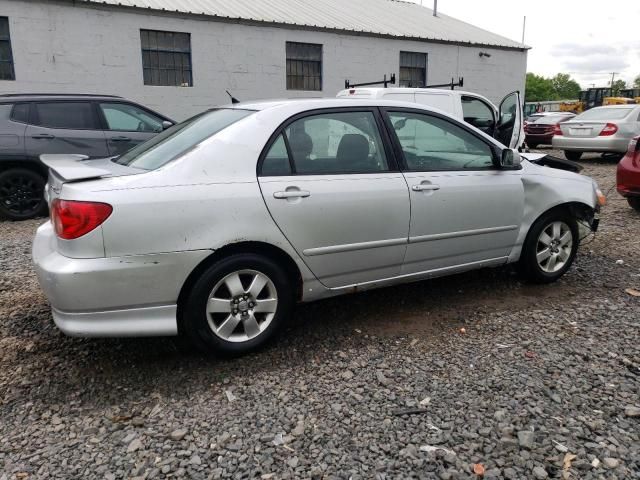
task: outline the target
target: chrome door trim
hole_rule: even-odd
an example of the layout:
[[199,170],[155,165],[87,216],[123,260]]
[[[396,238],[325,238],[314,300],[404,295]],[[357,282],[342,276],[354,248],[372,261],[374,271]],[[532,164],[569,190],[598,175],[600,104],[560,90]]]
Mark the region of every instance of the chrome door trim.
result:
[[407,238],[400,238],[396,239],[389,239],[376,241],[347,244],[324,247],[312,248],[303,250],[303,254],[306,256],[315,256],[327,254],[339,253],[352,251],[369,249],[407,244]]
[[409,243],[417,243],[438,240],[471,236],[515,230],[520,227],[516,225],[510,225],[508,226],[492,227],[488,228],[469,230],[437,234],[409,237]]
[[330,291],[336,292],[340,292],[344,290],[354,290],[363,287],[367,287],[376,288],[398,283],[404,283],[410,281],[416,281],[433,277],[445,276],[450,274],[457,273],[484,267],[493,267],[503,265],[508,262],[508,256],[500,257],[477,261],[446,267],[439,268],[425,271],[417,272],[366,282],[339,287],[329,288]]

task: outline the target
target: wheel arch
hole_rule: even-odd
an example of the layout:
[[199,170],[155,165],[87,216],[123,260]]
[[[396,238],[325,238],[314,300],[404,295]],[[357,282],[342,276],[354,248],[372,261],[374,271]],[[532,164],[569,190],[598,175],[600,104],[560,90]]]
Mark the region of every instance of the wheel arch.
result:
[[38,161],[30,160],[26,158],[24,159],[0,159],[0,173],[12,169],[17,168],[24,169],[32,171],[39,174],[46,180],[48,175],[48,168]]
[[177,309],[178,330],[181,334],[181,325],[186,299],[191,289],[197,280],[204,272],[218,261],[231,255],[243,253],[250,253],[262,255],[275,261],[284,267],[286,273],[295,289],[295,298],[299,301],[302,297],[302,288],[303,284],[302,275],[298,266],[291,256],[280,248],[269,243],[257,241],[244,241],[228,244],[216,250],[197,265],[188,276],[183,285],[178,296]]

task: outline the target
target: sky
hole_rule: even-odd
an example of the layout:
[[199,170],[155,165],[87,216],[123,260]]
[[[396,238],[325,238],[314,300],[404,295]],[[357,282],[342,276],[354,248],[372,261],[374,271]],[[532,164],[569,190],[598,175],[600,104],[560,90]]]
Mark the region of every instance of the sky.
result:
[[[640,19],[640,0],[442,0],[438,0],[438,11],[482,28],[518,41],[522,39],[523,18],[526,14],[525,43],[530,46],[527,71],[548,77],[560,73],[568,73],[585,88],[593,86],[609,86],[612,72],[616,72],[616,80],[621,78],[629,83],[640,74]],[[433,0],[409,0],[429,8],[433,8]]]

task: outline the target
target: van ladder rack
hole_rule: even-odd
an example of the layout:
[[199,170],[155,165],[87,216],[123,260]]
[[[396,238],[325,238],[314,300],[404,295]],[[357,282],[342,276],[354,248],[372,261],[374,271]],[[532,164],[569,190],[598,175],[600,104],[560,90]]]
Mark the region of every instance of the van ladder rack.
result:
[[450,87],[452,91],[453,90],[457,87],[463,87],[464,83],[463,81],[463,77],[459,77],[457,84],[456,82],[455,84],[454,79],[452,76],[451,82],[446,84],[439,84],[429,85],[419,88],[439,88]]
[[396,77],[395,73],[390,74],[390,79],[387,79],[387,75],[385,73],[383,81],[365,82],[367,83],[352,84],[349,80],[345,80],[345,89],[353,88],[358,87],[370,86],[383,84],[386,89],[388,84],[395,85],[396,81]]

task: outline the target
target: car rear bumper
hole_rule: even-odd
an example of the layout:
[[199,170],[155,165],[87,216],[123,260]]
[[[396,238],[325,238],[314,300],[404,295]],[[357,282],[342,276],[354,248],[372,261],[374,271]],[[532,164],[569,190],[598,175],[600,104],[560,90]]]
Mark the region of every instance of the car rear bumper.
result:
[[626,152],[629,143],[629,139],[610,136],[587,138],[560,136],[554,136],[552,140],[553,147],[559,149],[580,152],[601,152],[605,153],[609,152],[620,153]]
[[553,134],[537,134],[527,133],[525,137],[526,142],[533,142],[538,143],[551,144],[552,138],[553,138]]
[[188,276],[199,263],[211,254],[211,250],[204,250],[118,257],[82,259],[65,257],[55,250],[55,239],[51,224],[47,222],[39,228],[34,239],[32,254],[39,283],[52,306],[55,324],[65,333],[73,336],[102,337],[172,335],[177,334],[177,300],[181,289]]

